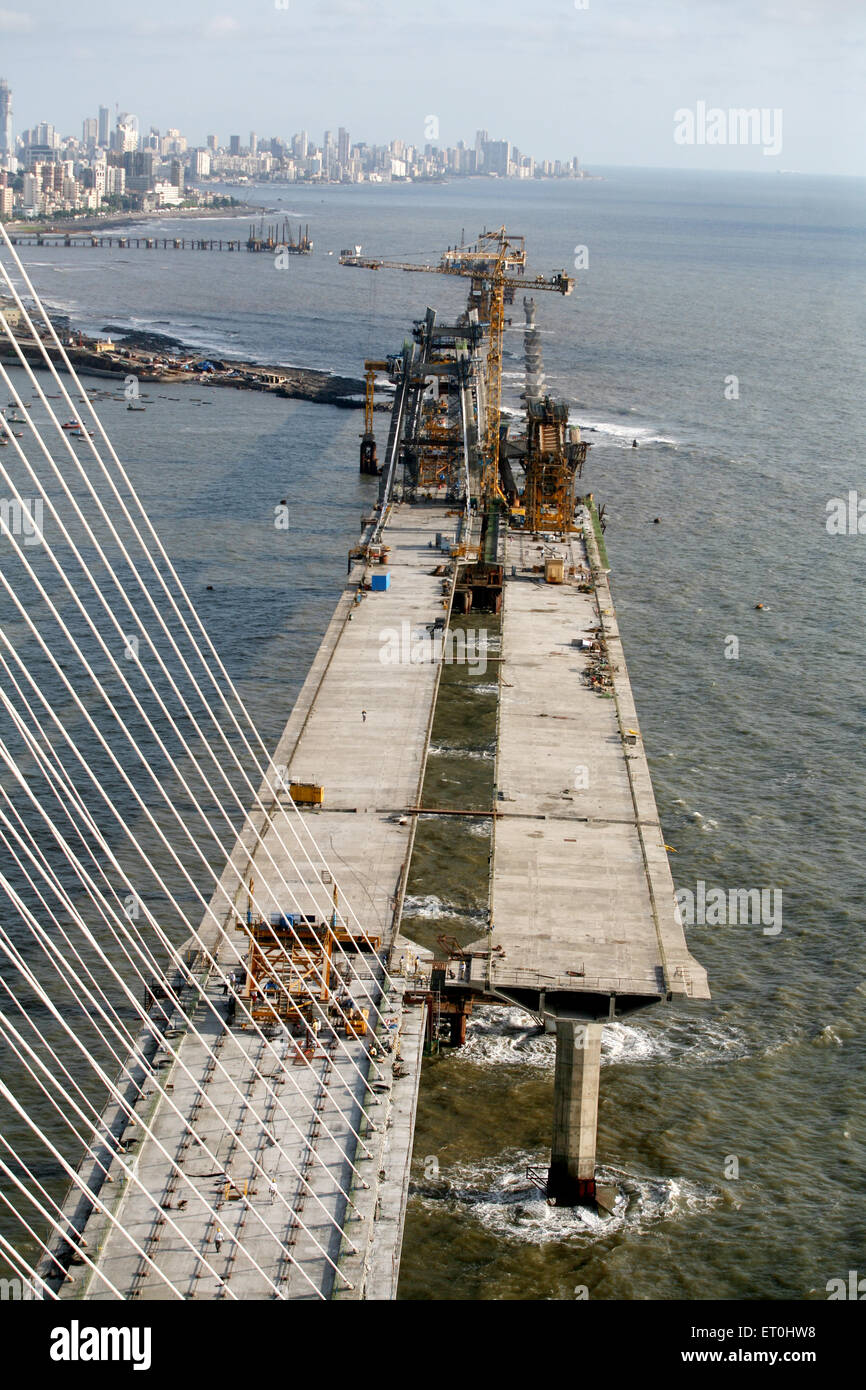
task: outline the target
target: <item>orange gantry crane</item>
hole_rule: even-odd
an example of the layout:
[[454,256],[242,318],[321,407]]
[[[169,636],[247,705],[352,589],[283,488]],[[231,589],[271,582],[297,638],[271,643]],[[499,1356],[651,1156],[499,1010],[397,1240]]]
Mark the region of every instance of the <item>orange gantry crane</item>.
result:
[[575,280],[562,269],[549,276],[524,277],[526,258],[524,237],[510,235],[504,226],[494,231],[483,231],[474,245],[449,247],[437,264],[421,264],[344,254],[340,258],[340,264],[375,270],[397,269],[409,272],[455,275],[472,280],[468,309],[477,308],[479,320],[489,324],[485,373],[486,413],[483,429],[481,494],[483,503],[498,497],[504,499],[499,483],[500,418],[503,338],[506,302],[511,302],[515,288],[557,292],[565,296],[573,291]]

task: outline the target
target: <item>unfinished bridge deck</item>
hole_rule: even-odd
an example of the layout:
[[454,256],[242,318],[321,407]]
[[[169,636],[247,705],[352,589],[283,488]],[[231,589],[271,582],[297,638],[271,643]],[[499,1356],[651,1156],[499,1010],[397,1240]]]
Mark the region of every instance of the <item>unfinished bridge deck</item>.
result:
[[[138,1147],[135,1126],[119,1125],[136,1175],[161,1204],[163,1218],[115,1161],[100,1195],[117,1220],[185,1298],[395,1297],[424,1032],[424,1007],[403,1008],[403,981],[396,976],[384,997],[385,964],[397,931],[415,822],[404,810],[416,804],[422,781],[440,667],[435,646],[427,661],[382,661],[388,631],[423,637],[435,621],[447,616],[451,588],[436,574],[435,533],[454,529],[453,516],[441,505],[394,507],[382,537],[391,548],[387,567],[392,587],[356,600],[364,565],[356,563],[272,760],[286,777],[323,786],[324,804],[301,813],[367,935],[380,939],[379,953],[357,953],[356,964],[363,983],[351,986],[357,1004],[366,985],[393,1030],[396,1044],[374,1033],[337,1040],[323,1026],[313,1066],[295,1066],[296,1044],[279,1028],[269,1042],[231,1022],[219,977],[204,965],[200,977],[218,1017],[202,1003],[189,1010],[208,1047],[181,1023],[154,1057],[154,1073],[142,1084],[135,1110],[154,1130]],[[250,813],[222,878],[234,908],[215,893],[212,905],[222,922],[219,931],[205,919],[201,934],[224,968],[236,967],[249,939],[236,922],[246,916],[246,882],[253,876],[257,908],[322,913],[322,887],[285,832],[283,795],[260,791],[266,811]],[[165,1299],[166,1284],[97,1211],[84,1228],[89,1254],[124,1297]],[[372,1156],[357,1162],[366,1188],[353,1178],[349,1160],[356,1156],[349,1123],[364,1132],[360,1109],[374,1045],[383,1054],[375,1059],[375,1097],[364,1099],[376,1131],[363,1134]],[[62,1297],[106,1299],[115,1296],[85,1264],[73,1263]],[[241,1094],[209,1059],[212,1047]],[[350,1214],[335,1182],[350,1194],[357,1211]],[[293,1220],[297,1211],[325,1253]],[[354,1286],[347,1290],[326,1256]],[[202,1151],[198,1138],[206,1140],[217,1162]],[[71,1194],[67,1210],[80,1206],[80,1194]],[[231,1120],[228,1131],[208,1105]],[[359,1253],[353,1254],[342,1239],[342,1228]],[[222,1238],[216,1247],[216,1208]],[[313,866],[324,867],[309,845]],[[218,1273],[204,1271],[202,1255]],[[294,868],[282,839],[294,850]],[[304,1142],[313,1137],[313,1158]]]
[[[584,528],[562,541],[542,543],[512,531],[506,539],[494,839],[491,873],[491,959],[472,961],[472,976],[496,990],[537,1007],[543,995],[587,1016],[609,1017],[612,997],[618,1012],[668,996],[709,997],[705,971],[690,955],[675,909],[673,884],[612,602],[588,512],[583,512]],[[611,668],[612,688],[604,694],[587,683],[590,656],[579,644],[602,637]],[[543,559],[552,549],[565,558],[565,583],[545,583]],[[580,592],[580,572],[593,579],[592,592]]]

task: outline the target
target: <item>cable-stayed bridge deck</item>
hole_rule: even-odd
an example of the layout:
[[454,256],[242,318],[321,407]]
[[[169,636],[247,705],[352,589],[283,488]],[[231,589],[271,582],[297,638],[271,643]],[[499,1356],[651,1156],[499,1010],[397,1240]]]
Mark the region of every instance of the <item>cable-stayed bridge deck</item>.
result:
[[[384,1016],[384,1029],[371,1014],[365,1035],[340,1037],[322,1028],[315,1051],[296,1067],[298,1044],[285,1030],[269,1029],[267,1039],[242,1028],[214,970],[202,970],[212,1011],[200,1004],[189,1012],[204,1041],[179,1023],[166,1037],[178,1059],[159,1051],[152,1064],[160,1082],[146,1082],[135,1107],[150,1128],[139,1148],[134,1123],[123,1130],[136,1178],[160,1203],[163,1216],[115,1162],[111,1184],[100,1189],[116,1224],[97,1211],[83,1230],[100,1272],[125,1297],[165,1299],[168,1283],[184,1297],[231,1298],[393,1297],[395,1293],[423,1038],[423,1008],[402,1005],[403,981],[386,977],[385,963],[397,931],[414,826],[403,810],[416,802],[423,774],[439,672],[436,659],[383,661],[388,632],[407,630],[422,639],[449,605],[430,545],[448,525],[444,506],[394,507],[387,521],[391,587],[357,601],[364,565],[355,564],[274,756],[281,785],[316,782],[325,792],[322,806],[305,811],[319,850],[355,906],[362,928],[378,949],[357,952],[358,980],[347,980],[346,991],[360,1010],[372,1000]],[[246,954],[246,896],[239,884],[253,878],[256,904],[266,912],[321,912],[323,863],[312,843],[288,856],[284,825],[288,789],[275,796],[261,788],[266,813],[251,812],[223,877],[233,905],[214,893],[222,927],[203,922],[201,935],[227,972]],[[64,1298],[114,1298],[109,1286],[87,1266],[78,1264],[62,1291]],[[152,1265],[130,1245],[131,1235]],[[231,1120],[228,1132],[216,1113]]]
[[[601,566],[588,512],[584,530],[557,539],[554,549],[564,557],[564,583],[546,583],[542,561],[551,548],[513,531],[506,540],[496,777],[497,799],[491,877],[491,953],[484,973],[485,985],[543,1012],[545,1004],[600,1018],[670,996],[707,997],[706,974],[689,953],[675,912],[673,884],[606,575]],[[587,680],[594,650],[606,660],[609,684],[594,686]]]

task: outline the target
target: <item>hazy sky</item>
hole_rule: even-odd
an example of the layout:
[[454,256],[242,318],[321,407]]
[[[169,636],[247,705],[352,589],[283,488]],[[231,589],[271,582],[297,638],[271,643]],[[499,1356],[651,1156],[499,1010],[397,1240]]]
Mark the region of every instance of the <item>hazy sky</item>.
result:
[[[585,163],[866,174],[865,70],[866,4],[861,0],[589,0],[586,9],[569,0],[327,0],[162,0],[117,4],[104,0],[11,0],[0,12],[0,71],[13,89],[16,132],[43,119],[67,134],[80,135],[82,118],[104,104],[137,113],[143,128],[176,126],[196,145],[211,131],[226,143],[230,133],[288,136],[304,127],[319,142],[324,129],[347,126],[353,139],[381,143],[396,136],[424,145],[426,117],[439,117],[440,145],[472,140],[479,126],[538,157],[579,157]],[[699,101],[710,107],[782,109],[782,153],[768,158],[759,145],[686,145],[673,142],[675,110],[696,108]]]

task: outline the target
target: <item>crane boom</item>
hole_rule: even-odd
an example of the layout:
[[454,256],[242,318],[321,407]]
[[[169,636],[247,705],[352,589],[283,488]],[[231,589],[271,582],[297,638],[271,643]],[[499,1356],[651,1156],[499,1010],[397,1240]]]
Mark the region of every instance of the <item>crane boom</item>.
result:
[[[499,435],[502,367],[502,345],[506,291],[519,288],[553,292],[566,296],[571,294],[576,281],[562,269],[547,276],[524,277],[525,257],[524,237],[509,235],[504,226],[495,231],[482,231],[475,246],[449,247],[437,264],[421,264],[343,253],[339,264],[372,270],[395,269],[410,273],[430,273],[450,275],[471,279],[474,299],[483,309],[481,316],[489,321],[486,366],[487,414],[483,432],[482,497],[488,501],[503,497],[499,484]],[[512,276],[508,272],[516,269],[520,273]]]

